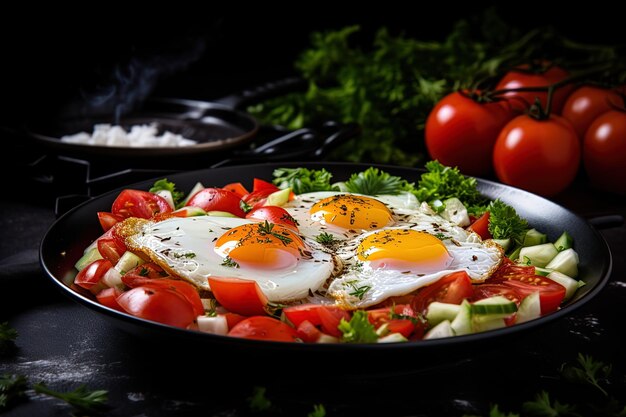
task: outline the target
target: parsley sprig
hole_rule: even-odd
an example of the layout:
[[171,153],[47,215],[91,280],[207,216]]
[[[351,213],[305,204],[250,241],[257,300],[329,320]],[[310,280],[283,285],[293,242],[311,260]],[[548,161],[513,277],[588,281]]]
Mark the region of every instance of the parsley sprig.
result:
[[176,189],[176,185],[172,182],[168,181],[167,178],[162,178],[164,179],[157,180],[149,190],[149,192],[153,193],[157,193],[159,191],[165,190],[171,192],[172,198],[176,208],[182,207],[182,202],[184,199],[184,193]]
[[280,233],[273,230],[275,225],[274,223],[269,223],[266,219],[263,223],[259,223],[258,227],[258,231],[260,235],[270,235],[276,238],[282,242],[285,246],[291,243],[293,239],[285,235]]
[[321,191],[338,191],[338,187],[331,185],[330,182],[332,174],[324,169],[318,170],[311,170],[304,168],[279,168],[273,171],[274,178],[272,182],[282,189],[289,188],[296,194],[300,194]]
[[407,181],[397,176],[393,176],[374,167],[371,167],[361,173],[352,174],[349,180],[345,182],[345,186],[348,192],[357,193],[368,195],[397,195],[404,191],[411,192],[415,192],[414,184]]
[[372,343],[376,342],[378,338],[374,326],[369,322],[368,313],[362,310],[357,310],[353,315],[349,322],[342,318],[338,328],[343,333],[342,341],[348,343]]
[[14,349],[15,349],[15,340],[18,336],[18,332],[7,323],[9,322],[0,323],[0,355],[4,354]]
[[333,235],[329,233],[323,232],[321,233],[315,237],[316,241],[321,244],[329,244],[333,243],[336,239],[335,239],[334,235]]
[[26,399],[26,391],[28,387],[28,380],[25,376],[19,375],[12,375],[6,374],[0,377],[0,411],[5,411],[17,403],[25,399]]
[[49,388],[42,382],[34,385],[33,388],[35,392],[51,396],[59,399],[69,404],[78,412],[82,414],[98,413],[107,408],[108,394],[107,390],[89,390],[84,384],[72,391],[66,392],[55,391]]

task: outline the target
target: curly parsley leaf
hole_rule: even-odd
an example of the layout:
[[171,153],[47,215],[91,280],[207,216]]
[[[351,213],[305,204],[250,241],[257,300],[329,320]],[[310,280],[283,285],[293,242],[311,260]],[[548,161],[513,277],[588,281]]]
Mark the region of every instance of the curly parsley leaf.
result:
[[348,343],[373,343],[377,341],[378,337],[373,326],[368,319],[368,313],[361,310],[355,312],[350,321],[347,321],[342,318],[338,328],[343,334],[342,341]]
[[76,411],[83,414],[96,413],[100,412],[107,408],[108,394],[107,390],[90,390],[84,385],[79,386],[77,389],[67,392],[61,392],[52,390],[46,386],[43,382],[33,385],[35,392],[51,396],[61,400],[72,406]]
[[271,401],[266,397],[266,387],[254,386],[252,394],[247,400],[249,406],[252,411],[259,412],[266,411],[270,409],[272,405]]
[[162,179],[157,180],[149,190],[149,192],[154,193],[165,190],[166,191],[170,191],[176,208],[180,208],[184,199],[184,192],[177,190],[175,184],[169,181],[165,178]]
[[[453,197],[458,198],[468,210],[469,213],[473,214],[486,204],[487,199],[478,192],[476,179],[464,176],[457,168],[447,167],[435,160],[427,162],[425,166],[427,172],[421,175],[415,195],[421,202],[427,202],[437,211],[441,211],[446,207],[440,206],[435,208],[433,203],[438,200],[443,201]],[[473,211],[469,211],[470,207]]]
[[563,364],[561,368],[561,374],[564,379],[569,382],[583,384],[592,386],[596,388],[606,397],[609,396],[607,392],[600,384],[600,382],[606,382],[608,379],[612,371],[612,366],[608,365],[601,361],[597,361],[590,356],[579,353],[576,364]]
[[306,417],[326,417],[326,412],[325,407],[321,404],[315,404],[313,407],[313,411],[308,413]]
[[0,411],[8,410],[11,406],[25,399],[26,397],[26,391],[28,387],[28,381],[26,377],[21,375],[12,375],[6,374],[0,377]]
[[528,401],[523,403],[523,410],[530,415],[534,416],[543,417],[580,417],[580,414],[575,412],[576,408],[575,406],[560,403],[556,399],[553,403],[550,399],[548,392],[542,391],[538,394],[537,394],[534,401]]
[[15,340],[18,336],[18,332],[13,328],[9,326],[8,322],[3,322],[5,323],[0,323],[0,354],[7,353],[15,349]]
[[399,177],[391,175],[376,168],[371,167],[364,171],[353,175],[344,183],[349,192],[367,195],[397,195],[404,191],[411,192],[415,192],[414,184],[407,181]]
[[323,232],[316,236],[315,235],[315,239],[318,243],[326,245],[331,244],[336,240],[334,236],[334,235],[324,232]]
[[318,170],[311,170],[304,168],[279,168],[273,171],[273,183],[282,189],[289,188],[296,194],[301,194],[310,192],[325,191],[339,191],[338,187],[330,185],[332,174],[324,169]]
[[[510,412],[512,413],[507,413],[499,410],[499,406],[496,404],[490,407],[490,409],[488,417],[520,417],[520,415],[516,413]],[[462,417],[479,417],[481,416],[471,415],[467,415],[467,414]]]
[[497,199],[491,202],[486,210],[490,212],[488,230],[494,239],[514,239],[516,243],[521,244],[525,234],[529,227],[527,221],[518,215],[514,208]]

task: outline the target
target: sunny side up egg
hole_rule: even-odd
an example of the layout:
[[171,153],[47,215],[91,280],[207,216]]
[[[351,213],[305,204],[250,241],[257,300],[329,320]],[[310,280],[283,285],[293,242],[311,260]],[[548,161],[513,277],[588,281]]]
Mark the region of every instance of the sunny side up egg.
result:
[[503,256],[502,248],[493,241],[482,241],[478,235],[469,232],[434,213],[427,204],[419,204],[412,194],[372,197],[333,192],[302,194],[284,207],[297,221],[302,234],[307,240],[315,239],[322,233],[333,235],[333,242],[328,246],[343,264],[343,272],[331,281],[325,294],[342,307],[349,309],[373,306],[392,296],[406,295],[422,287],[433,283],[449,273],[465,270],[474,282],[484,281],[498,268]]

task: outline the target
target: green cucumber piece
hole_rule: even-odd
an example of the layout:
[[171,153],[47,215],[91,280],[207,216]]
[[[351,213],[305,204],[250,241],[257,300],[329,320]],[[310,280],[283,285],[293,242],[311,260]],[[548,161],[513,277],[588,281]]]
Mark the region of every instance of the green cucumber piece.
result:
[[569,249],[573,247],[573,239],[565,230],[561,235],[554,243],[555,246],[559,252]]
[[202,183],[198,182],[197,182],[191,190],[185,199],[183,200],[182,205],[185,206],[194,195],[205,188]]
[[446,200],[442,203],[446,206],[445,207],[441,214],[443,218],[461,227],[468,226],[470,222],[467,210],[461,201],[457,198],[453,197]]
[[517,246],[509,256],[508,254],[509,259],[514,260],[512,261],[517,261],[518,258],[522,248],[521,246]]
[[482,332],[506,327],[506,321],[502,318],[492,318],[485,320],[478,320],[474,319],[472,323],[473,327],[472,326],[473,332]]
[[527,231],[524,237],[522,246],[525,247],[534,246],[546,243],[547,241],[547,235],[540,232],[533,228]]
[[145,263],[145,261],[141,258],[135,254],[127,250],[120,258],[116,264],[115,263],[114,269],[118,271],[122,275],[134,268]]
[[495,296],[476,301],[470,305],[470,312],[478,320],[487,320],[506,317],[516,312],[517,308],[516,303],[502,296]]
[[207,216],[220,217],[228,217],[232,218],[237,217],[237,216],[229,212],[221,211],[209,211],[205,213]]
[[75,267],[78,271],[80,271],[93,262],[99,259],[103,259],[102,255],[98,251],[97,247],[93,247],[86,252],[85,252],[83,256],[76,262]]
[[565,287],[566,293],[563,301],[569,300],[574,294],[580,286],[580,281],[574,279],[569,276],[558,271],[553,271],[546,277],[552,280]]
[[493,239],[494,242],[498,244],[502,247],[504,251],[507,251],[511,245],[511,240],[510,238],[508,239]]
[[377,343],[391,343],[406,342],[409,340],[402,335],[403,334],[397,333],[391,333],[383,337],[380,337],[377,341]]
[[425,334],[424,339],[434,339],[447,337],[451,337],[455,335],[454,331],[451,326],[451,322],[448,320],[444,320],[431,329]]
[[578,267],[579,259],[578,254],[574,250],[570,248],[558,253],[545,267],[562,273],[570,277],[574,278],[578,276]]
[[265,206],[282,206],[289,201],[289,196],[291,192],[291,188],[287,188],[279,190],[273,193],[268,196],[266,201]]
[[426,318],[430,326],[435,326],[445,320],[452,321],[458,314],[462,306],[455,304],[444,303],[438,302],[433,302],[429,304],[426,315]]
[[516,323],[520,323],[532,320],[540,317],[541,315],[540,299],[539,292],[534,292],[523,299],[518,309],[516,316]]
[[181,208],[174,211],[173,214],[176,215],[181,215],[184,217],[191,217],[207,215],[207,212],[201,208],[197,207],[187,206]]
[[543,268],[539,267],[535,267],[535,275],[546,276],[553,271],[552,270],[552,269]]
[[472,333],[472,322],[471,307],[470,303],[465,299],[460,306],[459,312],[451,323],[451,327],[455,335],[463,335]]
[[552,243],[543,244],[532,246],[522,248],[519,254],[518,262],[526,265],[530,265],[555,269],[555,268],[547,266],[557,255],[559,253]]

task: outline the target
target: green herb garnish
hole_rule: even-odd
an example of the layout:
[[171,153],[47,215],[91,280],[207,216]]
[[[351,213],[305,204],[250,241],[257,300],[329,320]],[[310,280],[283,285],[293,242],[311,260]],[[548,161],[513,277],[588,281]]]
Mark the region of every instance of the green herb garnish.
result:
[[307,414],[307,417],[326,417],[326,412],[325,407],[321,404],[315,404],[313,407],[313,411],[312,411]]
[[362,300],[364,296],[371,288],[371,286],[367,285],[357,286],[356,283],[349,283],[349,284],[352,288],[354,291],[349,293],[349,295],[355,296],[359,298],[359,300]]
[[28,387],[28,380],[25,376],[19,375],[10,375],[6,374],[0,377],[0,411],[8,410],[14,404],[26,399],[26,391]]
[[282,189],[289,188],[296,194],[300,194],[321,191],[339,191],[338,187],[330,185],[332,174],[324,169],[318,170],[311,170],[304,168],[280,168],[273,171],[273,183]]
[[259,412],[266,411],[270,409],[272,405],[271,401],[266,397],[266,387],[254,386],[252,395],[247,400],[249,406],[252,411]]
[[33,389],[38,393],[48,395],[60,399],[73,407],[77,412],[85,414],[102,412],[107,407],[108,393],[106,390],[88,390],[85,385],[81,385],[75,390],[67,392],[62,392],[50,390],[43,382],[33,385]]
[[149,190],[152,193],[156,193],[163,190],[170,191],[173,200],[176,208],[182,207],[182,202],[184,199],[184,193],[176,189],[175,183],[169,181],[165,178],[157,180]]
[[321,233],[315,237],[316,241],[321,244],[329,244],[333,243],[336,239],[335,239],[334,235],[324,232]]
[[376,342],[378,338],[373,325],[369,322],[368,313],[362,310],[356,310],[349,322],[342,318],[338,328],[343,334],[342,338],[342,342],[351,343],[372,343]]
[[226,256],[223,260],[221,264],[223,266],[229,267],[238,268],[240,267],[238,263],[233,260],[230,257]]
[[512,239],[518,244],[522,243],[524,236],[529,227],[527,221],[521,218],[513,208],[498,199],[491,202],[486,210],[490,212],[488,230],[494,239]]
[[576,407],[566,404],[561,404],[556,399],[553,403],[550,399],[548,392],[542,391],[534,397],[536,398],[532,401],[523,402],[523,410],[530,415],[535,416],[555,417],[566,416],[580,416],[580,414],[575,413]]
[[281,241],[285,245],[289,244],[294,240],[288,236],[282,234],[278,232],[272,231],[275,225],[266,220],[262,223],[259,223],[258,230],[259,234],[264,235],[269,235],[273,236]]
[[349,192],[367,195],[397,195],[404,191],[411,192],[415,191],[414,185],[399,177],[391,175],[376,168],[371,167],[366,170],[356,174],[352,174],[349,180],[344,183]]
[[9,326],[8,322],[3,322],[5,323],[0,323],[0,354],[6,353],[10,351],[15,348],[15,339],[17,338],[18,334],[17,330]]

